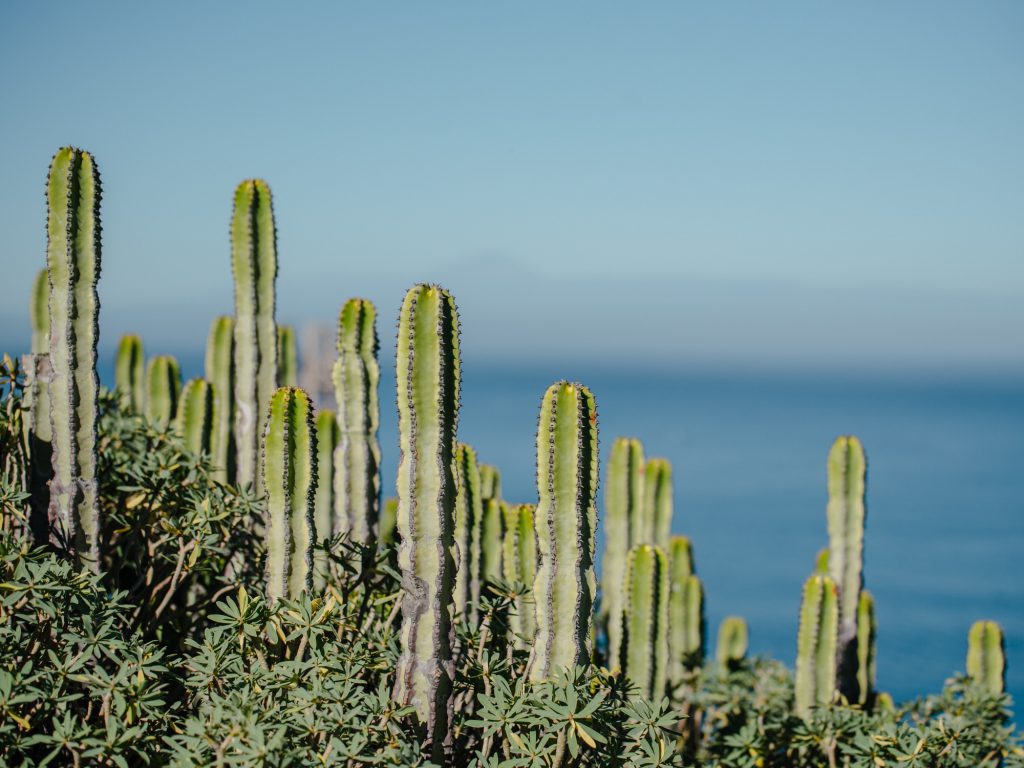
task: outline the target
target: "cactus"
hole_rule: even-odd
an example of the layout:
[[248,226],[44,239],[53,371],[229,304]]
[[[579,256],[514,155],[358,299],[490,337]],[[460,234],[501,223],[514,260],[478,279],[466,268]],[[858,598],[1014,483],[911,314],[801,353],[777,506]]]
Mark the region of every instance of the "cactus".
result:
[[145,405],[145,362],[141,338],[133,334],[126,334],[120,340],[115,360],[115,389],[119,394],[124,404],[138,414],[143,414]]
[[267,505],[265,532],[267,554],[266,581],[267,600],[273,602],[283,597],[292,598],[311,589],[314,545],[316,541],[314,507],[317,479],[317,442],[311,401],[304,390],[282,386],[272,396],[262,446],[261,474],[263,491]]
[[232,262],[235,313],[234,336],[235,386],[235,418],[236,480],[239,485],[254,485],[258,475],[260,430],[266,418],[268,403],[276,387],[277,369],[277,332],[275,322],[275,284],[277,272],[276,235],[270,190],[265,181],[250,179],[239,184],[234,195],[234,207],[231,225]]
[[215,319],[210,327],[205,354],[205,378],[212,383],[214,397],[213,430],[210,451],[213,463],[216,468],[215,477],[222,482],[230,482],[235,476],[234,464],[235,460],[233,425],[235,416],[234,347],[234,319],[228,316],[222,316]]
[[666,689],[669,648],[668,632],[669,614],[669,564],[663,548],[653,545],[641,544],[632,548],[628,554],[625,587],[625,607],[623,619],[624,630],[620,661],[626,676],[638,687],[640,695],[650,701],[659,701]]
[[501,479],[500,472],[495,466],[487,464],[480,464],[479,469],[481,488],[481,496],[482,500],[501,498]]
[[101,254],[99,209],[101,193],[98,169],[90,153],[66,146],[56,153],[50,167],[48,183],[48,234],[47,257],[50,319],[49,362],[52,371],[49,385],[53,475],[50,485],[49,519],[57,539],[63,542],[79,563],[98,571],[100,522],[96,473],[97,407],[99,384],[96,368],[99,302],[96,288],[100,272]]
[[180,368],[177,361],[173,356],[156,356],[150,360],[146,373],[146,403],[145,414],[147,419],[160,429],[164,429],[171,425],[177,412],[181,389],[181,379]]
[[639,525],[644,486],[644,462],[643,449],[639,440],[621,437],[613,442],[606,478],[605,499],[605,546],[602,564],[602,581],[601,620],[606,629],[610,665],[618,665],[622,632],[623,590],[627,555],[631,545],[635,526]]
[[838,685],[841,693],[850,701],[857,700],[856,646],[857,642],[857,612],[859,597],[863,584],[863,550],[865,515],[865,487],[866,465],[864,452],[859,439],[851,436],[840,436],[833,444],[827,461],[828,491],[829,574],[839,590]]
[[1002,628],[996,621],[976,621],[969,630],[966,666],[968,675],[974,683],[993,696],[1001,695],[1004,691],[1005,683],[1005,662],[1004,639]]
[[395,537],[397,522],[398,501],[397,498],[387,498],[382,505],[379,521],[378,544],[383,547],[388,547],[395,543]]
[[298,355],[296,338],[293,326],[282,325],[277,327],[277,360],[276,379],[279,386],[298,386]]
[[647,461],[645,468],[645,483],[643,497],[645,511],[643,516],[646,521],[650,536],[649,542],[661,547],[667,547],[671,533],[673,510],[673,489],[671,463],[665,459],[655,458]]
[[458,549],[459,562],[457,571],[454,598],[456,612],[475,626],[478,616],[477,609],[480,595],[479,562],[481,523],[483,508],[481,497],[481,477],[474,449],[468,445],[460,443],[457,447],[456,462],[458,473],[458,489],[454,522],[455,528],[454,536]]
[[537,626],[536,640],[529,665],[529,675],[533,681],[547,679],[562,670],[589,663],[591,652],[591,613],[596,590],[594,563],[596,517],[595,497],[598,478],[598,443],[596,402],[590,391],[582,385],[561,381],[548,388],[542,401],[537,437],[537,478],[539,501],[535,521],[538,552],[538,566],[533,588]]
[[813,575],[807,581],[804,588],[800,616],[795,677],[795,706],[797,714],[806,718],[814,706],[832,704],[836,693],[836,656],[838,636],[838,588],[829,576]]
[[681,580],[695,573],[695,567],[691,540],[682,534],[670,537],[668,554],[670,561],[674,580]]
[[187,382],[182,392],[175,419],[175,429],[183,438],[188,449],[195,453],[210,453],[213,430],[214,402],[212,386],[205,379],[197,378]]
[[42,268],[36,275],[30,297],[30,317],[32,329],[31,340],[31,354],[49,354],[50,325],[49,302],[49,277],[47,268]]
[[485,593],[486,585],[502,577],[503,573],[502,561],[505,532],[505,519],[508,507],[504,502],[500,502],[492,498],[483,503],[480,534],[479,580],[481,591]]
[[[315,423],[317,443],[317,486],[314,501],[314,526],[320,543],[333,534],[334,495],[333,472],[333,462],[334,452],[340,440],[340,430],[335,412],[330,409],[318,412]],[[325,552],[321,546],[314,551],[314,588],[321,592],[325,586],[328,567]]]
[[29,485],[31,510],[30,526],[34,540],[41,545],[48,540],[48,528],[49,482],[52,476],[52,434],[49,387],[52,376],[49,353],[49,334],[50,330],[48,270],[44,268],[37,273],[30,299],[30,317],[32,329],[30,354],[22,357],[26,375],[24,394],[24,433],[28,447],[30,467]]
[[876,628],[873,597],[868,591],[862,591],[859,596],[857,615],[856,655],[857,661],[857,702],[864,707],[869,707],[873,703],[876,676],[875,669],[876,647]]
[[669,654],[668,679],[673,689],[683,684],[702,663],[704,654],[705,636],[704,595],[703,584],[695,574],[686,572],[682,565],[682,558],[672,557],[670,565],[668,644]]
[[719,627],[716,650],[716,660],[722,673],[727,673],[738,669],[745,657],[748,647],[748,629],[746,621],[740,616],[727,616],[722,622]]
[[375,538],[379,512],[380,481],[379,468],[381,455],[377,434],[379,422],[378,388],[379,378],[377,355],[376,309],[372,303],[363,299],[351,299],[344,304],[339,316],[337,345],[338,355],[333,371],[340,436],[334,459],[335,507],[334,533],[348,533],[352,540],[371,545]]
[[829,575],[829,548],[824,548],[818,551],[815,561],[814,574],[821,575]]
[[[534,524],[536,506],[530,503],[507,507],[506,528],[502,558],[503,577],[508,583],[516,582],[532,588],[536,574],[537,562],[537,545]],[[515,597],[513,613],[509,617],[510,628],[515,638],[515,646],[520,649],[526,649],[532,646],[536,628],[534,602],[530,594]]]
[[403,584],[401,646],[393,695],[398,704],[413,706],[421,723],[425,726],[435,762],[443,762],[451,748],[452,692],[454,675],[452,610],[456,571],[454,556],[454,513],[457,494],[456,435],[461,375],[458,314],[452,295],[440,286],[420,284],[407,291],[399,318],[396,369],[401,454],[397,473],[398,505],[397,528],[400,539],[398,558]]

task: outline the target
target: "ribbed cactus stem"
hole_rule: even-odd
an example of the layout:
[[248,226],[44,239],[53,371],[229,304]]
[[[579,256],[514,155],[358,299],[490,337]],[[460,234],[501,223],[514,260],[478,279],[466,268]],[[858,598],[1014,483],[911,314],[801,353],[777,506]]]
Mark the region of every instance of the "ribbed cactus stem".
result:
[[661,547],[667,547],[671,533],[673,510],[673,492],[672,469],[669,461],[661,458],[654,458],[647,461],[645,471],[644,503],[645,509],[644,517],[648,522],[651,538],[649,542]]
[[827,460],[829,559],[829,574],[839,590],[838,688],[849,701],[858,700],[856,658],[858,600],[863,584],[863,547],[864,539],[866,459],[860,440],[852,436],[840,436],[833,444]]
[[1005,688],[1005,656],[1003,631],[1000,625],[993,621],[978,621],[973,624],[969,632],[968,641],[968,650],[966,662],[967,672],[973,682],[991,695],[1001,695]]
[[398,499],[397,529],[400,540],[398,560],[403,582],[401,645],[393,696],[399,704],[413,706],[421,723],[425,725],[435,762],[443,762],[451,747],[452,693],[454,670],[452,651],[454,636],[452,616],[456,568],[454,557],[454,514],[457,495],[456,433],[461,375],[458,315],[452,295],[440,286],[420,284],[407,291],[400,313],[396,362],[400,446],[401,452],[397,476]]
[[254,485],[258,476],[260,431],[265,420],[269,401],[276,387],[277,369],[277,331],[275,321],[275,284],[277,272],[276,235],[270,188],[263,180],[250,179],[242,182],[236,189],[231,227],[232,260],[235,306],[234,346],[235,364],[235,412],[236,478],[239,485]]
[[[502,559],[503,577],[507,582],[524,584],[532,590],[537,568],[537,546],[534,520],[537,506],[530,504],[507,506],[506,531]],[[532,592],[515,598],[512,615],[508,619],[518,649],[532,648],[536,627],[536,620]]]
[[182,391],[175,419],[175,430],[183,437],[187,450],[197,453],[210,453],[213,430],[214,402],[212,386],[205,379],[197,378],[187,382]]
[[829,575],[829,548],[824,548],[818,551],[815,561],[815,566],[814,573],[818,575]]
[[288,387],[278,388],[272,397],[262,445],[262,489],[268,506],[265,533],[267,554],[266,587],[268,601],[272,602],[283,597],[294,598],[312,587],[313,552],[316,539],[314,508],[317,478],[317,447],[312,404],[304,390]]
[[370,301],[363,299],[349,299],[339,313],[337,345],[338,355],[333,371],[340,436],[334,458],[335,507],[334,533],[347,533],[353,541],[370,544],[375,540],[379,511],[380,485],[379,469],[381,456],[378,438],[379,415],[378,388],[379,383],[378,348],[375,307]]
[[115,388],[124,404],[137,414],[143,414],[145,405],[145,362],[142,341],[140,337],[134,334],[126,334],[120,340],[115,359]]
[[30,297],[30,318],[32,330],[31,341],[31,354],[48,354],[50,333],[49,296],[50,292],[48,270],[44,267],[36,275]]
[[31,353],[22,358],[26,376],[24,392],[24,432],[29,449],[30,475],[29,483],[31,511],[30,526],[35,541],[40,544],[47,542],[49,537],[49,482],[52,475],[52,434],[49,387],[52,376],[49,353],[50,324],[49,307],[49,283],[48,270],[44,268],[37,273],[30,298]]
[[644,486],[644,457],[642,445],[638,439],[619,437],[613,442],[606,477],[604,500],[605,512],[605,540],[602,570],[601,620],[607,630],[609,663],[613,667],[618,665],[622,635],[623,593],[627,555],[640,515]]
[[856,653],[857,663],[857,702],[863,706],[870,706],[873,702],[876,677],[876,627],[873,595],[866,591],[862,591],[859,597],[857,615]]
[[500,472],[497,467],[487,464],[480,464],[479,469],[481,488],[481,499],[501,499],[501,477]]
[[146,373],[146,397],[145,414],[147,419],[160,429],[164,429],[171,425],[177,412],[181,389],[181,376],[179,364],[173,356],[163,355],[153,357],[149,362]]
[[477,622],[480,588],[479,569],[481,521],[483,514],[481,491],[481,477],[474,448],[461,442],[457,447],[456,456],[458,489],[454,521],[455,529],[454,537],[458,548],[459,559],[455,586],[454,599],[456,612],[473,624]]
[[398,503],[398,498],[387,498],[382,505],[379,523],[378,544],[383,547],[389,547],[396,543],[396,538]]
[[687,681],[693,671],[699,668],[703,662],[705,638],[704,593],[702,581],[694,574],[686,572],[678,559],[672,558],[670,563],[669,624],[669,662],[668,673],[670,685],[674,688]]
[[483,502],[480,539],[479,578],[483,594],[487,595],[486,586],[503,576],[502,562],[505,533],[505,517],[507,505],[492,498]]
[[798,638],[795,677],[795,706],[798,716],[807,717],[814,706],[827,705],[833,702],[836,692],[836,657],[838,634],[838,588],[829,576],[813,575],[807,581],[803,591]]
[[229,316],[220,316],[213,321],[208,335],[205,356],[205,377],[212,384],[214,399],[213,430],[210,453],[215,469],[215,477],[223,483],[233,480],[235,472],[235,456],[233,427],[235,415],[234,347],[234,319]]
[[97,166],[89,153],[67,146],[56,153],[50,167],[48,185],[48,231],[47,262],[49,285],[49,361],[52,372],[49,388],[51,412],[53,478],[50,482],[49,523],[59,541],[63,542],[81,564],[98,571],[100,522],[96,473],[97,457],[97,407],[99,384],[96,367],[99,305],[97,289],[101,261],[100,182]]
[[716,660],[721,671],[725,673],[738,669],[744,660],[748,647],[748,627],[744,618],[737,616],[727,616],[722,622],[719,627],[716,650]]
[[642,543],[632,548],[628,555],[625,586],[624,638],[621,653],[621,666],[626,676],[637,686],[639,694],[650,701],[659,701],[666,691],[669,646],[668,641],[669,607],[669,562],[663,548]]
[[278,386],[297,386],[298,378],[298,353],[296,335],[293,327],[288,325],[279,325],[277,329],[277,378]]
[[537,477],[539,500],[535,522],[538,550],[538,567],[533,590],[536,608],[537,634],[529,666],[530,678],[536,681],[549,678],[560,671],[591,662],[591,614],[596,591],[594,560],[596,517],[595,497],[598,479],[598,439],[596,402],[589,389],[579,384],[560,381],[548,388],[542,400],[537,437]]
[[[334,467],[334,453],[340,440],[340,429],[337,422],[336,413],[332,410],[322,410],[317,414],[315,424],[317,440],[317,484],[314,502],[314,525],[319,543],[333,535],[334,491],[333,475]],[[325,551],[320,547],[315,550],[314,559],[314,588],[318,591],[322,591],[326,583],[328,565]]]

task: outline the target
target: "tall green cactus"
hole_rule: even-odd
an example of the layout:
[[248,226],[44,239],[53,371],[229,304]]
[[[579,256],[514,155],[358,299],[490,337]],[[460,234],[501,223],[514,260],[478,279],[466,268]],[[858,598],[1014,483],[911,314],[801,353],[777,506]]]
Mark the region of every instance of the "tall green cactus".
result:
[[493,583],[503,575],[502,559],[505,534],[505,517],[508,508],[506,504],[492,498],[483,502],[480,536],[479,579],[482,591],[486,594],[485,588],[488,583]]
[[341,435],[335,454],[334,482],[335,486],[334,533],[348,533],[352,540],[370,545],[375,540],[379,511],[380,483],[379,469],[381,456],[378,439],[379,413],[378,395],[379,369],[377,358],[378,345],[375,307],[370,301],[363,299],[349,299],[339,313],[337,346],[339,354],[333,370],[338,418]]
[[31,339],[31,354],[49,354],[50,327],[49,296],[50,291],[48,269],[44,268],[37,272],[30,297],[30,317],[32,330]]
[[220,316],[215,319],[211,325],[207,341],[205,356],[205,377],[213,386],[214,403],[213,430],[210,453],[216,470],[215,477],[225,483],[233,480],[235,473],[234,422],[235,412],[234,349],[234,319],[229,316]]
[[968,638],[968,650],[966,662],[967,672],[973,682],[991,695],[1001,695],[1005,688],[1005,656],[1003,631],[1000,625],[993,621],[977,621],[971,627]]
[[174,422],[176,430],[183,438],[187,448],[194,453],[209,453],[212,443],[214,408],[213,388],[206,379],[196,378],[187,382],[182,391]]
[[668,630],[669,620],[669,564],[662,547],[646,544],[640,544],[632,548],[628,555],[625,586],[624,636],[621,651],[621,665],[625,674],[638,688],[640,695],[651,701],[659,701],[666,689],[669,648]]
[[[316,416],[317,456],[317,485],[314,503],[314,524],[319,543],[333,534],[334,495],[333,473],[334,469],[334,453],[341,438],[341,433],[337,421],[336,413],[332,410],[322,410]],[[325,550],[317,547],[314,558],[314,588],[320,592],[324,589],[328,567]]]
[[47,256],[50,323],[49,360],[52,371],[49,388],[51,412],[53,478],[50,482],[49,522],[58,540],[63,542],[79,562],[98,571],[100,522],[96,473],[97,457],[97,418],[99,381],[96,368],[99,306],[97,284],[100,273],[101,253],[99,212],[101,191],[98,169],[91,154],[68,146],[57,151],[50,166],[48,185],[48,235]]
[[115,389],[121,397],[123,403],[137,414],[143,414],[145,406],[145,362],[141,337],[134,334],[125,334],[120,340],[115,360]]
[[[521,504],[507,507],[506,530],[502,559],[503,578],[509,582],[517,582],[532,588],[536,576],[537,560],[537,545],[534,520],[537,506],[530,504]],[[510,628],[515,638],[516,648],[525,649],[532,647],[536,626],[534,602],[531,593],[515,598],[512,614],[508,617]]]
[[435,762],[443,762],[451,747],[454,630],[452,616],[456,568],[454,557],[454,513],[457,494],[456,435],[461,376],[458,312],[451,294],[440,286],[420,284],[407,291],[399,318],[396,364],[397,394],[401,454],[398,469],[397,485],[399,504],[396,524],[400,541],[398,557],[403,582],[401,646],[393,695],[398,704],[413,706],[427,732]]
[[829,575],[829,548],[824,548],[818,551],[815,561],[815,566],[814,573],[820,575]]
[[547,679],[561,670],[588,663],[591,655],[591,613],[596,591],[594,564],[596,516],[595,497],[598,478],[598,442],[596,402],[588,388],[561,380],[547,389],[542,401],[537,437],[537,477],[539,500],[535,522],[538,550],[538,566],[533,590],[536,608],[537,633],[528,672],[533,681]]
[[481,526],[483,511],[481,492],[481,477],[474,448],[461,442],[457,447],[456,457],[458,489],[454,521],[455,529],[454,537],[458,548],[459,562],[457,572],[454,596],[455,610],[473,625],[477,622],[480,592],[479,561]]
[[501,499],[501,477],[500,472],[497,467],[487,464],[480,464],[479,469],[481,488],[481,499]]
[[602,577],[601,620],[605,627],[608,639],[609,664],[613,667],[618,664],[622,634],[623,591],[627,556],[635,529],[639,525],[644,486],[644,458],[642,445],[638,439],[619,437],[613,442],[606,478],[604,503],[605,509],[605,545],[602,563]]
[[836,657],[838,637],[838,588],[829,576],[813,575],[805,582],[800,618],[795,676],[795,706],[798,716],[807,717],[814,706],[832,704],[836,694]]
[[293,327],[288,325],[277,326],[277,378],[278,386],[298,386],[298,354],[296,336]]
[[649,542],[664,548],[668,546],[673,516],[673,489],[671,464],[668,460],[661,458],[653,458],[647,461],[645,468],[644,504],[645,510],[644,517],[647,521],[651,537]]
[[49,389],[52,378],[49,351],[50,327],[48,270],[44,268],[37,273],[30,299],[31,339],[31,353],[23,358],[26,375],[24,394],[24,430],[29,450],[30,474],[29,483],[31,512],[30,526],[34,540],[41,545],[49,539],[49,482],[52,476],[52,433]]
[[146,401],[145,414],[147,419],[160,429],[166,428],[172,424],[178,409],[178,404],[181,392],[181,376],[179,364],[173,356],[162,355],[153,357],[149,362],[146,373]]
[[684,683],[702,664],[705,644],[704,590],[701,580],[682,566],[682,558],[672,557],[670,562],[669,609],[669,656],[668,677],[670,685],[675,688]]
[[748,647],[748,627],[744,618],[737,616],[727,616],[722,622],[719,627],[716,650],[716,660],[721,671],[725,673],[738,669],[744,660]]
[[254,485],[258,475],[260,430],[266,417],[268,403],[276,387],[277,369],[277,332],[275,322],[275,284],[277,272],[276,235],[270,188],[263,180],[251,179],[238,184],[234,196],[234,208],[231,225],[232,265],[234,280],[235,325],[234,330],[236,479],[239,485]]
[[857,665],[857,702],[866,707],[871,706],[874,700],[876,677],[876,628],[873,596],[868,591],[861,591],[858,603],[857,618],[856,651]]
[[282,387],[273,394],[263,438],[261,467],[262,489],[268,506],[265,533],[267,554],[266,585],[268,601],[273,602],[283,597],[294,598],[312,587],[313,555],[316,538],[314,507],[317,479],[317,443],[312,404],[307,394],[299,388]]

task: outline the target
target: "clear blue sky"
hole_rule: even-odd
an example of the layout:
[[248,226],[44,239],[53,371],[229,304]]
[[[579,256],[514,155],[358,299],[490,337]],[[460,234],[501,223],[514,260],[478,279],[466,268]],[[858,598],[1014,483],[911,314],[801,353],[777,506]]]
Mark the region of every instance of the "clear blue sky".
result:
[[232,187],[244,177],[262,175],[274,189],[279,236],[279,319],[332,321],[345,297],[366,294],[380,303],[385,343],[404,288],[418,280],[439,280],[453,287],[461,308],[467,355],[645,361],[666,365],[781,365],[1024,369],[1024,4],[1018,2],[710,3],[302,3],[5,3],[0,4],[0,253],[5,301],[0,306],[0,345],[13,351],[27,343],[27,296],[32,276],[45,260],[45,172],[54,149],[70,142],[95,153],[104,179],[103,350],[127,329],[143,332],[151,352],[201,346],[210,318],[231,310],[228,223]]

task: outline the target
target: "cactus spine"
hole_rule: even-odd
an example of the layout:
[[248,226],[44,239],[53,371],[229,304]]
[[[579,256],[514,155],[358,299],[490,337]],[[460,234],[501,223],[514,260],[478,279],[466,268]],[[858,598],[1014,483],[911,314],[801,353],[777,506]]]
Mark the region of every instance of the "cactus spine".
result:
[[262,485],[267,504],[267,517],[265,529],[267,555],[266,578],[267,600],[271,602],[283,597],[294,598],[312,587],[313,552],[316,536],[314,517],[314,502],[317,478],[316,470],[317,450],[312,405],[304,390],[283,386],[272,395],[262,448]]
[[537,438],[537,470],[539,501],[535,522],[538,550],[538,566],[533,591],[536,608],[537,634],[529,667],[531,680],[544,680],[562,669],[589,663],[591,647],[591,612],[596,590],[594,563],[596,515],[595,498],[598,476],[598,440],[596,403],[590,391],[582,385],[561,381],[548,388],[542,401]]
[[211,385],[204,379],[197,378],[187,382],[182,392],[175,420],[176,431],[182,436],[189,451],[196,453],[209,453],[213,429],[213,393]]
[[[335,412],[331,410],[323,410],[317,414],[315,425],[317,442],[317,485],[314,503],[314,525],[317,536],[320,542],[333,534],[334,492],[333,476],[334,466],[334,453],[340,440],[340,430]],[[319,591],[324,589],[328,569],[325,551],[321,548],[316,548],[314,558],[314,587]]]
[[838,637],[838,590],[833,580],[829,576],[813,575],[807,581],[804,587],[800,618],[795,677],[795,702],[797,714],[806,718],[814,706],[831,704],[836,694],[836,653]]
[[655,458],[648,461],[645,468],[645,484],[643,497],[645,512],[643,516],[649,529],[650,537],[648,542],[663,547],[668,545],[671,529],[673,510],[673,489],[671,464],[665,459]]
[[616,665],[619,659],[622,634],[623,591],[627,556],[640,516],[644,485],[644,462],[643,449],[639,440],[621,437],[613,442],[606,478],[605,499],[605,549],[602,562],[602,587],[601,618],[607,630],[610,665]]
[[452,615],[456,567],[454,559],[454,514],[457,491],[455,456],[461,370],[457,308],[450,293],[439,286],[420,284],[407,291],[399,318],[396,367],[401,453],[397,481],[398,499],[397,529],[400,540],[398,558],[403,584],[401,647],[393,696],[399,704],[413,706],[421,723],[425,725],[436,763],[441,762],[451,746],[452,696],[454,669],[452,650],[454,639]]
[[458,473],[458,490],[454,522],[455,526],[455,540],[458,546],[459,565],[457,571],[454,597],[455,611],[474,625],[477,621],[480,592],[479,565],[481,522],[483,511],[481,492],[481,477],[474,449],[468,445],[460,443],[457,447],[456,462]]
[[298,378],[298,355],[296,338],[293,326],[283,325],[277,327],[277,368],[276,379],[279,386],[297,386]]
[[236,479],[239,485],[253,485],[258,477],[259,437],[270,399],[276,387],[277,367],[277,332],[275,322],[275,282],[277,273],[276,234],[270,189],[263,180],[245,180],[236,188],[231,226],[232,260],[235,302],[234,352],[235,358],[235,413]]
[[652,701],[660,700],[666,689],[668,659],[669,585],[667,557],[661,547],[645,544],[634,546],[628,554],[625,588],[626,602],[623,622],[624,635],[621,653],[621,664],[627,678],[637,685],[641,696]]
[[[506,581],[519,583],[531,588],[536,577],[537,559],[537,545],[534,524],[536,506],[531,504],[522,504],[507,508],[506,529],[502,559],[503,576]],[[534,603],[531,595],[519,595],[514,601],[514,610],[509,619],[510,628],[515,637],[516,648],[525,649],[531,647],[536,630]]]
[[873,596],[868,591],[861,591],[858,603],[856,644],[857,658],[857,679],[858,703],[866,707],[873,703],[876,680],[875,664],[876,652],[876,628]]
[[164,429],[171,425],[177,412],[181,389],[181,379],[180,368],[175,357],[163,355],[152,358],[148,365],[146,375],[146,403],[145,414],[147,419],[160,429]]
[[999,695],[1004,692],[1005,680],[1005,659],[1003,631],[1000,625],[993,621],[978,621],[973,624],[968,635],[967,672],[974,683],[992,695]]
[[481,499],[501,499],[501,479],[500,472],[495,466],[487,464],[480,464],[479,470],[481,485]]
[[866,463],[863,449],[859,440],[852,436],[840,436],[833,444],[827,461],[828,493],[827,513],[829,540],[828,573],[839,589],[838,685],[841,693],[850,701],[858,701],[857,680],[857,617],[859,597],[863,584],[862,570],[865,515],[865,489]]
[[716,660],[721,671],[725,673],[738,669],[745,657],[748,647],[748,629],[746,621],[740,616],[729,616],[724,619],[719,627],[716,651]]
[[339,316],[337,345],[338,355],[333,371],[339,425],[341,434],[334,458],[335,506],[334,533],[348,533],[354,541],[370,544],[374,541],[378,522],[380,487],[379,469],[381,454],[377,435],[379,422],[378,386],[379,370],[377,359],[378,342],[376,328],[376,309],[369,300],[351,299],[344,304]]
[[99,304],[97,289],[101,261],[100,182],[97,166],[89,153],[65,146],[54,155],[48,176],[48,235],[47,256],[50,324],[49,347],[51,372],[50,393],[53,478],[50,482],[49,518],[58,539],[63,541],[79,562],[98,571],[100,527],[96,464],[98,378],[96,368]]
[[138,414],[143,414],[145,405],[145,363],[141,338],[133,334],[126,334],[120,339],[115,361],[115,388],[125,405]]
[[234,442],[233,425],[235,414],[234,349],[234,319],[228,316],[220,316],[213,321],[208,336],[205,357],[205,377],[212,384],[214,397],[213,430],[210,453],[216,470],[215,477],[222,482],[228,482],[234,478]]

